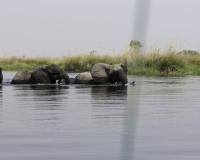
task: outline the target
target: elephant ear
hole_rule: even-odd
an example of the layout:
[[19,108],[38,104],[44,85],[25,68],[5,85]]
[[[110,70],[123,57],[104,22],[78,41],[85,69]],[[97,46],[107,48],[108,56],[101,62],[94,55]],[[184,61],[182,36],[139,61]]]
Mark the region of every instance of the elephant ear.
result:
[[93,80],[102,84],[110,83],[109,77],[111,69],[111,65],[103,63],[96,63],[93,67],[92,66],[91,73]]
[[120,63],[122,64],[119,64],[121,68],[122,67],[125,73],[127,74],[128,69],[127,68],[124,64]]

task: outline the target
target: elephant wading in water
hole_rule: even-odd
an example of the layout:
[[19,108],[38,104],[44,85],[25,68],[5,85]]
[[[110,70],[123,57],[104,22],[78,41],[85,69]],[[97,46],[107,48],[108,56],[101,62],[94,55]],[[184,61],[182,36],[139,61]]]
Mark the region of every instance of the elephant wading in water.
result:
[[41,66],[37,67],[32,71],[25,70],[19,71],[16,73],[11,82],[11,84],[29,84],[46,83],[50,83],[55,84],[57,79],[59,83],[63,80],[64,80],[64,84],[70,84],[70,79],[67,73],[66,73],[60,68],[56,65],[54,64],[50,64],[52,65],[45,66]]
[[127,71],[128,71],[125,65],[123,64],[117,64],[111,65],[103,63],[97,63],[92,67],[90,72],[85,72],[81,73],[75,77],[74,84],[96,84],[117,83],[121,83],[125,84],[128,83],[127,76]]
[[85,72],[78,74],[72,81],[73,84],[101,84],[93,80],[92,76],[90,72]]
[[0,66],[0,84],[2,84],[3,79],[2,68]]
[[111,65],[103,63],[97,63],[92,67],[91,71],[91,75],[92,75],[94,81],[101,83],[99,84],[114,83],[118,83],[120,82],[124,84],[128,83],[127,76],[127,71],[128,71],[125,65],[123,64],[117,64]]

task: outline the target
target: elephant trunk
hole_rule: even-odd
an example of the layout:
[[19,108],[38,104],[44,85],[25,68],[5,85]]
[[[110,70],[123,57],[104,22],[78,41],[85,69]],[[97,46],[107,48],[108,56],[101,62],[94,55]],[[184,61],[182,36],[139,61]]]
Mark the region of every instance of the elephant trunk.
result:
[[123,69],[120,69],[118,72],[118,81],[120,81],[124,84],[128,83],[127,75],[126,74]]
[[68,75],[68,74],[63,71],[61,73],[62,80],[63,78],[65,80],[65,84],[70,84],[70,79]]

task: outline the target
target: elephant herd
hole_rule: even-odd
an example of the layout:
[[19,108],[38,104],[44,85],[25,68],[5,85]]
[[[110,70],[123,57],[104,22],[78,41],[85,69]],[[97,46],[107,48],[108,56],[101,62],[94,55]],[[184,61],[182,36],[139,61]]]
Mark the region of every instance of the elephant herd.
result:
[[[22,70],[17,72],[14,76],[11,82],[11,84],[35,84],[40,83],[47,84],[51,83],[52,84],[58,83],[65,84],[107,84],[120,83],[124,84],[128,83],[127,76],[127,67],[123,64],[117,64],[111,65],[103,63],[98,63],[94,64],[90,71],[81,73],[79,74],[74,78],[70,78],[67,73],[56,65],[54,64],[49,65],[45,66],[39,66],[35,68],[31,71],[27,70]],[[2,83],[3,79],[2,69],[0,67],[0,83]]]

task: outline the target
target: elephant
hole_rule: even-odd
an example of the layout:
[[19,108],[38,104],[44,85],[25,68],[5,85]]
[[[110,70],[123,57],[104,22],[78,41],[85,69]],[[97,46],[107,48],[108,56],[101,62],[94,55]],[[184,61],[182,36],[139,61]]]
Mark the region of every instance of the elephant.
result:
[[79,74],[78,74],[74,79],[72,83],[75,84],[101,84],[93,80],[92,76],[90,72],[84,72]]
[[11,82],[11,84],[29,84],[46,83],[50,83],[55,84],[57,79],[59,84],[62,80],[64,80],[64,84],[70,84],[70,79],[67,73],[66,73],[60,68],[56,65],[54,64],[50,64],[52,65],[44,66],[39,66],[33,69],[35,70],[31,71],[26,70],[18,71],[13,78]]
[[54,64],[52,64],[48,66],[40,66],[35,68],[31,75],[31,77],[30,82],[34,84],[37,83],[54,83],[52,84],[56,83],[56,80],[60,80],[58,82],[60,83],[63,79],[65,82],[65,84],[70,84],[70,80],[68,74],[65,72],[60,68],[56,65]]
[[20,70],[22,71],[18,71],[13,78],[11,82],[11,84],[29,84],[29,81],[31,77],[31,73],[33,72],[26,70]]
[[0,66],[0,84],[2,84],[3,79],[2,68]]
[[117,64],[111,65],[103,63],[96,63],[92,68],[90,72],[84,72],[79,74],[73,79],[71,79],[71,83],[74,84],[98,84],[115,83],[121,83],[125,84],[128,83],[127,76],[127,69],[125,65],[121,64]]
[[104,63],[97,63],[95,64],[94,64],[90,71],[92,76],[93,80],[101,84],[112,83],[121,83],[125,84],[128,83],[127,74],[128,69],[127,68],[124,64],[117,64],[111,65]]

